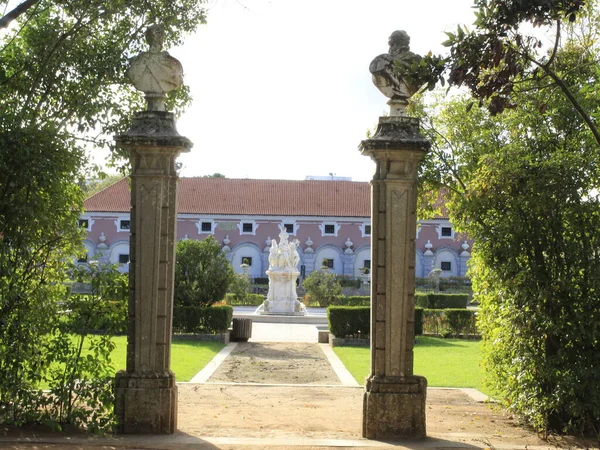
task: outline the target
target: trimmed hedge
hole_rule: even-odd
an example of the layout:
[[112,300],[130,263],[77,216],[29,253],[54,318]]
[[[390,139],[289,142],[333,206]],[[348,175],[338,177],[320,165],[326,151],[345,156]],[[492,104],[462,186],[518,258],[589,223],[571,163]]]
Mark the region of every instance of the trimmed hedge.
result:
[[332,334],[339,338],[358,337],[368,337],[370,333],[370,307],[366,306],[331,306],[327,308],[327,313],[329,324],[329,329]]
[[261,294],[247,294],[247,298],[244,300],[238,300],[236,295],[232,293],[227,293],[224,300],[223,300],[226,305],[235,306],[258,306],[262,304],[265,299],[265,296]]
[[468,303],[468,294],[453,294],[431,293],[417,293],[415,296],[415,305],[423,308],[432,309],[464,308],[466,308]]
[[423,317],[424,309],[419,307],[415,307],[414,324],[414,328],[415,336],[418,335],[422,335],[423,333]]
[[468,337],[480,336],[476,324],[476,311],[464,308],[448,309],[423,309],[423,329],[424,333],[430,334],[443,337],[459,336]]
[[233,315],[233,307],[224,305],[222,306],[214,306],[206,308],[191,306],[177,306],[174,308],[173,321],[173,326],[175,330],[191,333],[198,333],[215,334],[227,331],[231,324]]
[[338,300],[337,304],[341,306],[370,306],[370,296],[340,296]]
[[[425,333],[443,337],[455,336],[474,337],[479,335],[476,326],[476,311],[461,308],[455,309],[424,309],[416,306],[415,310],[414,323],[415,335],[421,335]],[[367,337],[370,333],[370,307],[364,306],[329,306],[327,311],[330,332],[339,338],[346,338]]]

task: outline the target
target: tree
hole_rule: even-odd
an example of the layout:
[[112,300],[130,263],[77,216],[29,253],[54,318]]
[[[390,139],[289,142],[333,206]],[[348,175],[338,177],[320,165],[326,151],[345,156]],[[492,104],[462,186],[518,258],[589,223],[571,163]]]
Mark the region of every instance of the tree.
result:
[[194,306],[207,307],[223,299],[233,278],[233,270],[219,244],[213,237],[209,237],[201,241],[195,240],[182,240],[177,243],[175,275],[175,306]]
[[[600,232],[596,224],[600,216],[600,203],[595,190],[600,184],[600,160],[595,139],[572,111],[572,106],[559,89],[543,91],[536,89],[537,81],[523,78],[520,91],[512,94],[519,107],[495,116],[477,108],[467,111],[468,98],[450,100],[434,107],[436,114],[431,120],[436,129],[429,132],[436,145],[433,157],[437,171],[428,173],[429,179],[448,188],[448,207],[452,223],[475,240],[470,269],[474,292],[481,305],[479,323],[484,339],[484,355],[488,384],[511,410],[539,430],[577,433],[600,430],[600,396],[595,388],[600,381],[598,345],[600,341]],[[553,58],[559,75],[571,85],[599,84],[600,76],[597,40],[589,47],[573,33]],[[596,90],[585,98],[591,111],[600,107],[600,93]],[[576,64],[584,54],[590,54],[593,64]]]
[[303,282],[303,286],[306,292],[310,295],[311,299],[317,301],[321,307],[326,307],[337,303],[342,293],[341,285],[334,273],[330,273],[326,271],[321,271],[315,270],[309,274]]
[[[54,358],[49,339],[58,325],[68,279],[68,264],[82,249],[78,219],[82,211],[83,195],[80,188],[87,168],[84,146],[112,147],[112,135],[127,129],[133,111],[142,109],[142,97],[128,86],[124,76],[129,57],[143,50],[142,36],[148,25],[159,19],[166,25],[167,45],[178,44],[184,35],[205,20],[200,1],[190,0],[127,1],[111,0],[24,0],[0,19],[0,208],[0,380],[0,420],[18,423],[38,420],[40,392],[36,390],[48,365]],[[189,100],[188,92],[182,89],[170,98],[170,106],[179,109]],[[6,7],[15,3],[0,0],[0,6]]]
[[[450,56],[428,55],[410,69],[411,73],[406,76],[431,89],[438,83],[444,84],[446,74],[449,85],[467,88],[480,106],[485,105],[492,114],[502,113],[506,108],[514,108],[519,104],[516,100],[532,90],[549,92],[559,90],[592,134],[600,146],[600,131],[597,124],[598,112],[586,105],[586,94],[590,87],[582,90],[580,86],[572,84],[560,65],[557,57],[564,43],[563,30],[578,20],[588,22],[588,29],[597,27],[599,17],[596,12],[597,2],[593,0],[476,0],[474,29],[470,30],[460,25],[455,33],[446,33],[449,39],[443,44],[450,48]],[[546,49],[541,33],[533,33],[525,23],[554,32],[554,43]],[[579,66],[588,65],[590,55],[583,52],[574,62]]]

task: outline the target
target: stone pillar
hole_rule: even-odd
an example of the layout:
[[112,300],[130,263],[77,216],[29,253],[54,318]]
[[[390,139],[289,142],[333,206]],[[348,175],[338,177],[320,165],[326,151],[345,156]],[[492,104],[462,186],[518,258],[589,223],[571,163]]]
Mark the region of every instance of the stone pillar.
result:
[[176,432],[177,416],[177,389],[174,375],[170,369],[170,354],[172,326],[178,178],[175,167],[176,157],[191,147],[191,141],[176,134],[174,114],[162,111],[145,111],[137,114],[129,131],[116,137],[117,146],[129,152],[132,166],[131,187],[130,289],[127,359],[127,369],[116,374],[116,409],[119,431],[125,433],[156,433],[167,434]]
[[342,274],[345,276],[352,277],[354,276],[354,274],[356,255],[354,253],[345,253],[341,256],[343,268]]
[[380,118],[377,130],[373,138],[362,142],[360,148],[363,155],[370,156],[376,163],[376,171],[372,183],[372,204],[371,333],[371,371],[367,380],[363,406],[363,436],[371,439],[424,438],[426,433],[425,406],[427,382],[425,378],[413,374],[415,262],[416,210],[417,189],[416,182],[419,163],[431,145],[419,134],[419,120],[401,115]]
[[180,62],[162,50],[164,31],[160,24],[148,28],[147,35],[150,50],[134,58],[127,74],[136,88],[146,94],[147,110],[136,114],[129,131],[115,137],[117,146],[129,153],[132,168],[131,183],[131,223],[129,280],[130,288],[126,371],[117,372],[115,383],[115,410],[119,431],[123,433],[138,433],[171,434],[177,430],[177,389],[174,375],[170,369],[170,356],[172,329],[178,178],[175,166],[176,156],[191,149],[191,142],[177,133],[174,114],[164,111],[165,94],[181,86],[183,73]]

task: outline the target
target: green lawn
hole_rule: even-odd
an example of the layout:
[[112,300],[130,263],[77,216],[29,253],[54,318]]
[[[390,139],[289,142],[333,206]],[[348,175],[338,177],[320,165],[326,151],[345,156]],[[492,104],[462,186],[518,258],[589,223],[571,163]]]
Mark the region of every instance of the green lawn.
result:
[[[187,340],[174,340],[171,349],[171,370],[175,373],[177,381],[188,381],[206,365],[225,345],[218,342],[211,342]],[[126,336],[115,336],[112,341],[117,345],[111,355],[111,364],[115,372],[126,368],[126,354],[127,340]],[[47,389],[48,385],[45,383],[40,386],[43,389]]]
[[[188,381],[206,365],[225,345],[217,342],[196,341],[190,340],[173,340],[171,351],[171,370],[175,373],[177,381]],[[111,355],[112,365],[116,370],[126,369],[126,353],[127,341],[126,336],[117,336],[112,339],[117,346]]]
[[[481,356],[480,341],[460,339],[448,339],[419,336],[414,348],[414,374],[426,376],[430,387],[451,387],[474,388],[486,393],[482,383],[483,373],[480,367]],[[361,347],[334,347],[335,352],[358,383],[363,384],[370,371],[370,353],[369,348]]]

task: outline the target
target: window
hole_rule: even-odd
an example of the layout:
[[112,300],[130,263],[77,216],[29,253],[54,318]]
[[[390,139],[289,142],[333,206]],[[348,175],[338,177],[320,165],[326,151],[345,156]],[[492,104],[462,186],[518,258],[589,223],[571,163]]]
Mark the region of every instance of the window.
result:
[[201,225],[201,231],[204,232],[212,232],[212,223],[210,222],[202,222]]
[[371,225],[365,225],[364,230],[364,234],[367,235],[371,235]]
[[452,237],[452,228],[450,227],[442,227],[441,230],[441,236],[444,237]]
[[288,234],[294,234],[294,224],[288,223],[286,224],[284,224],[285,229]]
[[244,256],[246,257],[242,257],[242,264],[245,264],[249,266],[252,266],[252,257],[250,257]]
[[332,269],[334,268],[334,260],[332,259],[323,259],[322,263],[322,267],[324,267]]
[[331,235],[335,234],[335,225],[330,224],[326,224],[324,227],[324,234]]
[[243,223],[242,226],[242,232],[245,233],[252,233],[253,231],[253,224],[251,223]]
[[119,260],[118,258],[119,264],[128,264],[129,262],[129,254],[119,254]]
[[452,263],[449,261],[442,261],[440,267],[442,271],[451,271],[452,269]]
[[83,228],[88,229],[89,225],[89,220],[87,219],[80,219],[78,223],[79,223],[79,228]]
[[130,230],[131,224],[130,225],[130,220],[120,220],[119,226],[120,230]]
[[86,254],[79,258],[78,258],[77,262],[80,263],[86,263],[88,261],[88,257],[87,252]]
[[369,269],[371,269],[371,260],[369,259],[365,259],[363,263],[363,267]]

